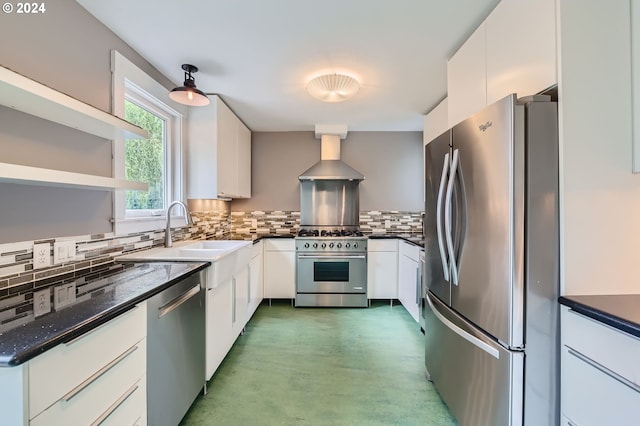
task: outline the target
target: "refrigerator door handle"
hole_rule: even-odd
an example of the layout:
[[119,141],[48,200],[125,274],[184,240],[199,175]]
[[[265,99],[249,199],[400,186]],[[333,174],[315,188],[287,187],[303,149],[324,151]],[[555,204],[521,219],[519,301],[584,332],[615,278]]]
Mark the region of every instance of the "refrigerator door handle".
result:
[[449,153],[447,153],[444,158],[443,170],[442,173],[438,192],[436,218],[436,228],[438,241],[438,245],[443,268],[445,281],[450,281],[449,270],[449,266],[447,258],[447,253],[444,246],[442,223],[442,212],[443,200],[449,167]]
[[431,297],[428,293],[426,296],[427,302],[431,310],[439,321],[452,331],[470,343],[484,351],[498,360],[500,357],[500,353],[497,349],[475,336],[469,333],[445,317],[438,309],[431,300]]
[[449,259],[451,266],[451,280],[454,285],[458,285],[458,267],[455,258],[455,254],[452,231],[451,207],[452,203],[451,200],[457,172],[457,168],[459,163],[459,149],[454,149],[451,168],[449,176],[445,201],[445,230],[446,242],[449,255]]

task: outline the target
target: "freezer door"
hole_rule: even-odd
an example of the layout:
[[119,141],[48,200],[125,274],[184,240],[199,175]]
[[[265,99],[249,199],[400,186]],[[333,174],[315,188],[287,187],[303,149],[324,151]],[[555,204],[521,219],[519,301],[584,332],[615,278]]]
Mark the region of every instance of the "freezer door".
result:
[[521,426],[523,421],[523,393],[524,353],[519,351],[510,351],[495,342],[428,293],[425,323],[426,348],[425,353],[425,363],[428,377],[434,384],[440,395],[461,426]]
[[445,216],[444,211],[444,201],[446,186],[448,180],[450,165],[450,146],[451,132],[447,131],[433,140],[425,146],[425,215],[423,223],[423,228],[425,248],[425,263],[423,273],[424,287],[430,290],[448,305],[451,301],[451,292],[449,283],[450,275],[449,261],[446,248],[444,229]]
[[524,148],[524,118],[522,106],[516,106],[516,95],[511,95],[493,104],[482,111],[452,128],[452,170],[456,171],[455,180],[450,184],[459,187],[459,216],[463,233],[452,239],[456,256],[452,262],[455,268],[452,274],[451,303],[453,309],[507,346],[513,348],[523,347],[523,315],[524,307],[523,284],[523,264]]

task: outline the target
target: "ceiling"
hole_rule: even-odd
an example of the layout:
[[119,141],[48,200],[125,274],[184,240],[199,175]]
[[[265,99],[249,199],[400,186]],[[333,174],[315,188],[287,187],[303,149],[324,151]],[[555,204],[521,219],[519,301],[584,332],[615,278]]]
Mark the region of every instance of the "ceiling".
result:
[[[180,64],[189,63],[201,68],[195,76],[197,87],[205,92],[218,94],[253,131],[313,131],[315,124],[346,124],[349,131],[422,131],[423,116],[446,96],[446,61],[496,5],[499,0],[267,0],[109,0],[76,0],[85,8],[144,57],[162,73],[178,85],[182,85],[183,75]],[[354,98],[340,103],[323,103],[311,97],[304,89],[308,79],[324,71],[333,72],[347,71],[359,77],[362,86]]]

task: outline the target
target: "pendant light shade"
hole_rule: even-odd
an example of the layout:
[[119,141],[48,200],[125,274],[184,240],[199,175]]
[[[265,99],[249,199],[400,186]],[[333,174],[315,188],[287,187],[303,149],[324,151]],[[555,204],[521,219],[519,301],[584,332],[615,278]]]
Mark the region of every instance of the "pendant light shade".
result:
[[191,73],[197,73],[198,69],[196,66],[188,64],[183,64],[181,68],[185,71],[184,78],[184,85],[181,87],[176,87],[169,93],[169,97],[173,100],[179,103],[190,106],[204,106],[209,104],[209,99],[203,92],[196,88],[195,80]]
[[355,78],[345,74],[333,73],[318,76],[310,80],[306,85],[306,89],[309,94],[315,98],[325,102],[341,102],[351,98],[359,91],[360,83]]

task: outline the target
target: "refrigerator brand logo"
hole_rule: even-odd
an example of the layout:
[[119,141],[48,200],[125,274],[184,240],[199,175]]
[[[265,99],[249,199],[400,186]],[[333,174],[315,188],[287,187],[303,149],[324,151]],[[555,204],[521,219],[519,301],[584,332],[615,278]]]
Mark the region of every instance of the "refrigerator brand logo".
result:
[[491,121],[487,121],[486,123],[480,125],[479,128],[482,132],[485,132],[488,128],[492,126],[493,123]]

